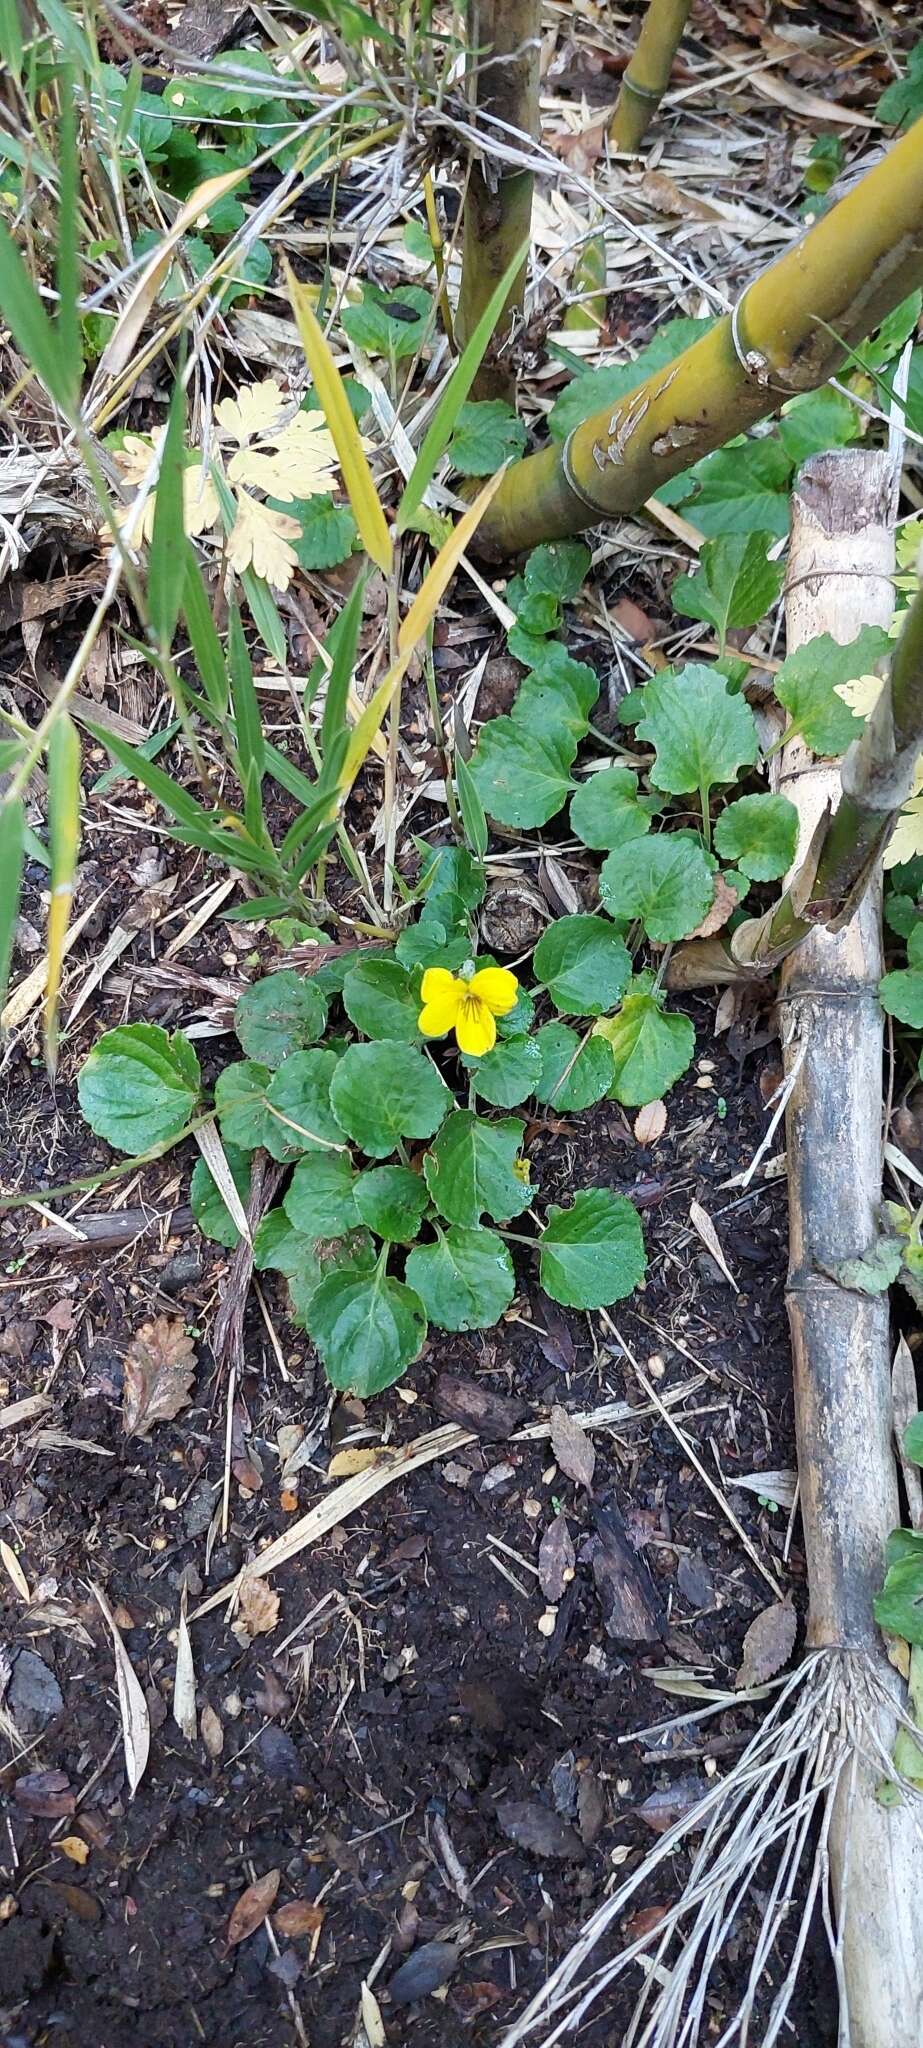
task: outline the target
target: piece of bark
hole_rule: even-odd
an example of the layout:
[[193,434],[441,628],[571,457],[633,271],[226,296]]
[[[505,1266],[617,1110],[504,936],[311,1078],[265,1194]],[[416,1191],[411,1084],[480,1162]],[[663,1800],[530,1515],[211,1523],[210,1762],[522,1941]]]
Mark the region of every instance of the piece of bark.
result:
[[185,1236],[192,1230],[194,1218],[190,1207],[160,1212],[138,1207],[108,1214],[81,1214],[76,1226],[80,1234],[53,1224],[45,1228],[28,1233],[24,1240],[24,1250],[42,1249],[79,1254],[83,1249],[117,1248],[165,1224],[169,1236]]
[[436,1382],[432,1397],[434,1407],[442,1418],[472,1430],[489,1441],[506,1441],[519,1426],[528,1412],[527,1405],[521,1400],[499,1394],[477,1382],[460,1375],[441,1373]]
[[595,1509],[594,1518],[597,1534],[593,1557],[594,1578],[602,1609],[606,1632],[611,1640],[624,1644],[652,1642],[663,1638],[666,1627],[666,1617],[647,1567],[631,1546],[618,1509]]

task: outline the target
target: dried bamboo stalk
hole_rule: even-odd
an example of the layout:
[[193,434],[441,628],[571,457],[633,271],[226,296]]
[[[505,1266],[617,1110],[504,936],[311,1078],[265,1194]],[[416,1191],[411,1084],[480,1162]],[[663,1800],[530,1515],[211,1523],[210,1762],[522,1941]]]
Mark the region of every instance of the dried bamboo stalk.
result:
[[[914,1730],[873,1620],[872,1599],[882,1574],[885,1537],[898,1518],[886,1302],[840,1288],[825,1269],[867,1246],[874,1233],[881,1183],[882,1020],[876,993],[881,964],[879,869],[851,921],[836,933],[814,929],[784,964],[781,993],[787,1073],[791,1240],[787,1296],[793,1343],[802,1515],[811,1594],[807,1652],[732,1770],[653,1849],[596,1911],[500,2045],[513,2048],[540,2035],[544,2048],[579,2035],[587,2014],[625,1973],[643,1980],[622,2048],[691,2048],[714,2035],[713,1979],[734,1929],[746,1973],[733,2011],[723,2013],[719,2048],[754,2048],[773,2048],[791,2033],[788,2010],[815,1916],[828,1930],[840,1997],[839,2048],[916,2048],[923,2034],[923,1806],[904,1781],[897,1787],[892,1753],[897,1726]],[[795,496],[787,610],[791,648],[827,630],[846,643],[864,622],[887,624],[892,606],[892,469],[888,456],[852,451],[818,458],[803,471]],[[802,860],[824,806],[838,794],[836,770],[793,742],[782,760],[787,792],[800,810]],[[692,1852],[686,1883],[651,1929],[611,1947],[611,1934],[682,1849]],[[895,1803],[880,1803],[876,1790],[887,1776]]]
[[[869,1661],[898,1696],[900,1681],[887,1663],[872,1613],[888,1532],[900,1518],[892,1436],[888,1298],[847,1291],[829,1275],[838,1262],[866,1248],[876,1234],[881,1191],[883,1021],[876,993],[882,970],[879,871],[849,924],[839,932],[812,930],[783,965],[780,990],[786,1070],[796,1074],[787,1113],[790,1261],[786,1298],[792,1337],[802,1511],[810,1590],[809,1642],[818,1649],[843,1647]],[[907,1803],[887,1809],[876,1798],[877,1771],[862,1760],[848,1801],[842,1788],[834,1807],[830,1851],[850,2040],[855,2048],[912,2048],[923,2032],[923,1854],[918,1817]],[[867,623],[888,624],[893,607],[892,462],[887,454],[848,450],[815,458],[803,471],[794,494],[786,617],[790,650],[825,632],[845,644]],[[827,805],[839,797],[837,766],[815,760],[797,739],[783,754],[782,787],[797,807],[802,856]],[[896,1727],[883,1712],[879,1733],[889,1749]]]

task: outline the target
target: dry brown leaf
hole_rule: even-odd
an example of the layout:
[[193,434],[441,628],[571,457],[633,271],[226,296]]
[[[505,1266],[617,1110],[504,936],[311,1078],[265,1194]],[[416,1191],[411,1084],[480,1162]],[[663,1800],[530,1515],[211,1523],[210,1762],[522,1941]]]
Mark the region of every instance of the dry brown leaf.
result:
[[664,1133],[667,1123],[667,1111],[663,1100],[657,1099],[640,1107],[633,1125],[634,1135],[638,1143],[646,1145],[656,1142]]
[[789,1600],[772,1604],[760,1613],[750,1625],[744,1639],[741,1664],[734,1682],[738,1688],[765,1684],[787,1664],[794,1646],[797,1629],[797,1613]]
[[735,1293],[739,1293],[739,1289],[725,1258],[716,1229],[708,1213],[695,1199],[690,1205],[689,1215],[691,1223],[713,1259]]
[[738,894],[730,885],[724,876],[718,875],[715,880],[715,892],[711,907],[698,927],[690,934],[690,938],[707,938],[721,930],[737,907],[739,900]]
[[143,1326],[134,1337],[125,1359],[122,1420],[124,1434],[145,1437],[156,1422],[174,1419],[191,1401],[191,1388],[195,1367],[195,1350],[181,1319],[161,1316]]
[[180,1731],[188,1741],[194,1740],[197,1734],[196,1683],[191,1642],[186,1616],[186,1593],[183,1591],[178,1629],[176,1665],[172,1708],[173,1718]]
[[88,1843],[81,1837],[73,1835],[64,1837],[55,1845],[67,1858],[80,1867],[87,1862],[90,1852]]
[[550,1435],[553,1452],[562,1471],[577,1484],[591,1491],[595,1467],[595,1450],[584,1429],[563,1407],[555,1406],[550,1413]]
[[540,1587],[546,1600],[555,1603],[561,1599],[566,1585],[574,1576],[575,1552],[564,1514],[558,1514],[545,1530],[541,1540],[538,1558],[538,1574]]
[[258,1578],[245,1574],[240,1587],[238,1618],[250,1636],[270,1633],[277,1624],[280,1605],[279,1595]]
[[372,1467],[382,1454],[382,1446],[348,1448],[337,1453],[331,1458],[327,1470],[327,1480],[351,1477]]
[[261,1878],[249,1885],[236,1901],[229,1918],[226,1940],[229,1948],[250,1937],[264,1922],[274,1903],[280,1885],[281,1871],[277,1868],[269,1871]]
[[200,1732],[202,1741],[208,1755],[215,1761],[222,1754],[224,1743],[224,1729],[221,1719],[213,1707],[207,1701],[203,1706],[200,1717]]
[[323,1925],[324,1909],[306,1899],[293,1899],[286,1902],[274,1912],[273,1918],[277,1931],[290,1939],[314,1934]]

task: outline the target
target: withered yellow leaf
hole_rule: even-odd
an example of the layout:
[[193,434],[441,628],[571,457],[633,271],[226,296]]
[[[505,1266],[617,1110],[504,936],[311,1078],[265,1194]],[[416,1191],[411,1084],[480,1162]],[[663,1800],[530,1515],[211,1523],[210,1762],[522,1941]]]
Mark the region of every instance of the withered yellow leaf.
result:
[[241,488],[237,495],[237,514],[228,542],[228,556],[238,575],[249,567],[279,591],[287,588],[298,565],[297,556],[289,543],[300,536],[301,528],[299,521],[257,500]]

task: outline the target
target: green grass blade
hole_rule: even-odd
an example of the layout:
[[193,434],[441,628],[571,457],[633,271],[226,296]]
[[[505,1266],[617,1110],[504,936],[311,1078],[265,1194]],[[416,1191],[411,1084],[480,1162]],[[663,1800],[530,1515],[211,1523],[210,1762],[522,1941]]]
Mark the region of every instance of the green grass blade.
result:
[[187,540],[186,545],[183,593],[183,612],[199,676],[209,701],[216,713],[223,718],[228,709],[229,689],[228,674],[221,642],[213,619],[205,583],[191,544]]
[[472,333],[451,376],[422,443],[399,503],[396,524],[399,533],[410,525],[450,439],[462,406],[466,400],[511,287],[529,251],[526,240],[517,251],[495,289]]
[[[354,674],[366,581],[365,576],[357,578],[347,602],[324,641],[324,650],[331,658],[321,732],[321,753],[324,760],[335,736],[347,729],[346,709],[349,689]],[[309,684],[314,675],[313,664]]]
[[178,823],[207,830],[211,823],[210,814],[195,798],[138,748],[108,730],[97,726],[87,719],[86,728],[91,736],[113,756],[126,775],[142,784]]
[[469,766],[457,751],[455,757],[455,778],[460,812],[468,844],[478,859],[483,860],[487,851],[489,837],[485,812]]
[[79,311],[79,262],[80,230],[78,200],[79,176],[73,90],[73,75],[68,66],[59,75],[60,115],[58,129],[59,185],[60,195],[58,225],[56,279],[58,298],[57,336],[60,357],[68,389],[68,407],[71,412],[78,410],[84,367]]
[[152,534],[148,563],[147,598],[149,624],[154,644],[164,659],[169,655],[183,598],[186,575],[186,543],[183,520],[184,509],[183,494],[185,403],[181,378],[177,375],[172,394],[157,483]]
[[239,773],[244,795],[244,822],[251,837],[257,841],[263,836],[264,828],[261,785],[265,770],[265,746],[259,705],[254,685],[252,667],[238,608],[232,605],[229,626],[229,665],[236,734]]
[[55,329],[27,272],[22,259],[6,229],[0,221],[0,315],[10,329],[21,355],[36,372],[49,394],[67,416],[71,417],[70,382]]
[[6,1002],[14,931],[18,914],[25,852],[24,841],[25,816],[22,799],[13,799],[0,806],[0,1010]]
[[47,976],[44,1006],[44,1041],[46,1065],[50,1076],[57,1070],[58,1012],[65,941],[70,920],[80,839],[81,765],[80,741],[76,727],[66,710],[58,717],[52,729],[47,752],[48,776],[48,818],[51,890],[47,934]]
[[22,77],[24,43],[21,20],[17,0],[0,0],[0,59],[18,86]]

